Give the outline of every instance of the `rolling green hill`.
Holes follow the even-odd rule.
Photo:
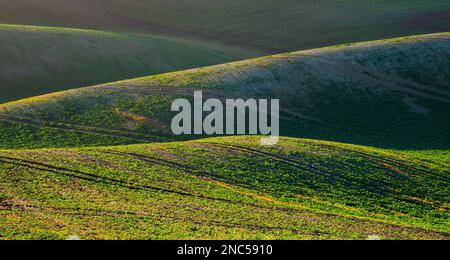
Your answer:
[[[204,90],[206,97],[279,98],[281,105],[281,133],[285,136],[314,138],[403,150],[427,149],[441,149],[446,150],[450,148],[450,108],[450,71],[443,69],[450,66],[450,41],[448,33],[437,34],[370,42],[290,53],[197,69],[141,78],[51,94],[0,105],[1,132],[0,148],[36,148],[126,144],[178,140],[170,132],[170,123],[174,113],[170,112],[171,103],[177,97],[190,97],[195,89]]]
[[[38,95],[50,93],[75,87],[85,86],[141,76],[222,63],[255,56],[255,52],[213,44],[174,38],[139,34],[121,33],[49,27],[43,27],[0,24],[0,103]]]
[[[74,234],[84,239],[364,239],[373,234],[383,239],[450,239],[449,167],[412,158],[401,154],[379,149],[312,140],[283,138],[277,147],[260,147],[258,137],[207,138],[201,141],[97,148],[0,151],[0,239],[62,239]]]
[[[70,90],[0,104],[0,239],[63,239],[71,235],[86,239],[364,239],[372,235],[385,239],[450,239],[450,123],[450,71],[446,70],[450,65],[450,33],[439,33],[294,52]],[[228,98],[279,98],[281,106],[281,128],[283,137],[277,146],[259,146],[260,136],[205,137],[176,137],[170,133],[171,103],[176,97],[191,98],[194,90],[203,90],[205,97]]]
[[[147,32],[186,36],[220,41],[265,50],[269,52],[278,52],[314,48],[343,43],[372,40],[408,35],[447,31],[450,25],[450,3],[446,0],[379,0],[375,1],[367,0],[234,0],[227,1],[219,0],[155,0],[149,1],[131,0],[24,0],[18,1],[0,0],[0,22],[103,29],[114,30]]]

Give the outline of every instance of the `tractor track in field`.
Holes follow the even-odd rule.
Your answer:
[[[444,102],[446,103],[450,103],[450,95],[448,92],[425,85],[393,75],[392,75],[373,69],[367,67],[357,63],[346,61],[315,55],[302,53],[301,56],[312,58],[312,61],[317,62],[317,61],[325,63],[345,71],[352,71],[355,73],[368,77],[374,81],[378,82],[383,86],[387,85],[393,87],[393,90],[400,90],[410,94]],[[111,84],[107,85],[103,85],[102,88],[106,90],[128,91],[132,91],[139,94],[144,94],[185,95],[192,96],[193,92],[200,89],[198,88],[150,87],[139,87],[139,85],[134,85],[126,84],[118,86]],[[217,89],[199,88],[204,92],[204,96],[208,98],[218,98],[228,96],[234,92]]]
[[[135,143],[146,143],[158,141],[166,141],[169,139],[159,136],[142,134],[121,129],[111,129],[99,127],[83,125],[72,124],[60,122],[37,119],[22,116],[0,113],[0,121],[16,124],[26,124],[40,128],[44,127],[64,131],[71,131],[93,135],[102,136],[108,136],[132,141]],[[308,120],[308,125],[313,123],[318,126],[332,126],[322,121],[317,121],[302,117],[298,115],[294,115],[297,119],[304,120]],[[361,131],[361,129],[354,128],[354,132],[366,134],[375,135],[377,132],[365,131]],[[348,132],[348,128],[336,128],[336,125],[332,127],[342,133]],[[280,119],[284,119],[290,121],[297,120],[284,116],[280,116]],[[433,141],[446,142],[448,140],[439,140],[433,137]],[[406,137],[402,139],[409,140]],[[401,138],[402,134],[398,137]]]
[[[233,151],[237,150],[243,152],[249,153],[253,155],[261,156],[278,162],[299,169],[297,166],[298,164],[303,165],[307,165],[285,157],[266,152],[265,152],[250,148],[238,146],[239,145],[229,145],[207,142],[204,143],[207,144],[218,147],[229,149]],[[436,209],[448,208],[447,206],[424,201],[418,201],[409,197],[406,197],[406,195],[394,190],[390,190],[382,188],[369,186],[372,184],[370,183],[366,183],[362,187],[358,187],[377,194],[392,194],[398,196],[401,201],[418,205],[426,205],[432,207]],[[312,170],[308,170],[309,173],[315,174],[317,170],[321,170],[314,166],[309,165]],[[349,166],[356,167],[360,167],[352,164],[348,164]],[[383,183],[378,183],[380,187],[384,187]],[[305,170],[302,166],[299,170]],[[328,176],[333,174],[332,173],[328,173]],[[343,179],[350,180],[347,178],[340,178]],[[388,168],[383,170],[389,170]],[[376,165],[383,166],[378,164]]]
[[[52,166],[50,165],[32,161],[10,157],[0,156],[0,162],[7,164],[12,164],[18,166],[24,167],[35,170],[53,173],[58,175],[62,175],[79,179],[96,183],[102,184],[115,185],[132,190],[152,190],[169,193],[177,195],[199,198],[209,200],[231,203],[232,204],[242,204],[242,203],[220,198],[215,198],[201,195],[197,195],[184,192],[146,185],[143,185],[135,182],[115,179],[94,174],[82,172],[77,170],[73,170],[61,167]],[[248,204],[250,205],[259,207],[259,205],[253,204]]]
[[[170,168],[174,168],[184,172],[188,172],[189,174],[204,178],[210,178],[217,181],[227,181],[226,176],[222,176],[213,173],[200,170],[190,165],[181,164],[159,158],[156,158],[134,153],[129,153],[113,151],[105,151],[106,153],[110,153],[112,154],[125,156],[129,157],[143,161],[147,163],[158,164],[162,164]],[[273,209],[281,211],[289,211],[296,212],[299,210],[290,208],[282,207],[270,207]],[[368,188],[373,192],[394,193],[390,190],[372,189]],[[267,208],[265,207],[254,204],[244,203],[239,204],[247,204],[245,205],[261,208]],[[408,202],[415,203],[417,204],[417,202],[408,200]],[[232,182],[236,184],[236,180],[229,180]]]
[[[319,168],[315,166],[304,163],[299,162],[285,157],[270,153],[246,147],[235,145],[228,145],[216,143],[204,142],[204,144],[208,144],[217,147],[228,149],[228,150],[242,152],[262,157],[262,158],[269,159],[278,163],[283,164],[292,168],[302,171],[307,172],[313,175],[319,175],[325,178],[329,178],[337,182],[341,182],[347,186],[351,186],[353,181],[353,180],[347,177],[340,175],[334,174],[325,170]],[[369,191],[375,193],[392,193],[396,194],[394,191],[386,190],[369,186],[364,188]]]
[[[27,212],[57,214],[68,216],[85,218],[94,217],[112,217],[110,218],[124,217],[128,218],[131,216],[140,219],[148,219],[162,223],[169,221],[186,222],[202,226],[218,226],[226,228],[248,229],[255,230],[278,231],[288,231],[295,234],[306,235],[330,235],[330,232],[316,231],[306,232],[300,227],[287,227],[260,225],[249,223],[243,223],[239,224],[233,223],[226,223],[222,221],[201,218],[183,217],[172,215],[165,215],[157,213],[142,212],[86,208],[75,208],[48,206],[42,207],[34,205],[29,205],[15,204],[5,201],[0,200],[0,211],[9,211],[13,212],[17,211],[22,212]],[[406,229],[416,232],[422,232],[431,236],[436,237],[448,238],[450,236],[446,233],[437,231],[430,231],[418,228],[408,227],[403,227],[398,225],[383,223],[379,223],[381,224],[390,230]],[[362,224],[372,222],[365,220],[361,220],[352,218],[352,220],[357,221]],[[334,217],[334,215],[326,215],[318,214],[318,217]],[[313,223],[318,220],[314,218],[310,220]]]
[[[443,176],[438,175],[428,170],[419,168],[415,166],[408,164],[404,161],[401,161],[390,158],[372,155],[361,151],[353,150],[331,145],[314,143],[313,142],[303,141],[305,143],[315,146],[325,148],[329,148],[342,151],[351,154],[356,154],[361,156],[371,161],[382,165],[385,164],[398,167],[401,169],[406,170],[417,175],[426,175],[433,178],[437,179],[443,182],[450,182],[450,178]],[[444,171],[449,173],[449,171]]]
[[[28,168],[30,169],[53,173],[55,174],[62,175],[79,179],[93,182],[101,184],[109,184],[116,185],[120,187],[127,188],[133,190],[144,190],[146,189],[159,191],[164,192],[173,193],[179,195],[187,196],[191,196],[193,194],[184,193],[157,187],[150,186],[138,184],[138,183],[111,178],[94,174],[82,172],[77,170],[73,170],[61,167],[52,166],[50,165],[32,161],[10,157],[0,156],[0,162]]]
[[[80,125],[51,121],[36,119],[20,116],[7,115],[3,113],[0,113],[0,121],[3,121],[11,123],[27,124],[33,126],[50,128],[65,131],[72,131],[89,134],[95,135],[117,137],[117,138],[133,140],[133,141],[142,142],[148,143],[148,142],[157,140],[160,141],[164,139],[157,136],[150,136],[142,134],[135,133],[135,132],[116,129],[110,129],[98,127]]]
[[[142,95],[154,95],[177,96],[184,96],[193,97],[195,91],[202,91],[202,95],[204,99],[213,98],[225,98],[234,92],[227,91],[220,89],[203,88],[201,87],[197,88],[183,87],[161,87],[153,86],[151,87],[143,85],[138,85],[123,83],[124,84],[116,83],[111,83],[106,85],[101,85],[92,87],[93,89],[97,89],[103,91],[116,91],[126,93],[130,93]]]
[[[72,170],[67,168],[54,166],[38,162],[16,158],[0,156],[0,162],[28,168],[34,170],[48,172],[58,175],[62,175],[79,179],[86,181],[102,184],[116,185],[120,187],[127,188],[131,190],[145,190],[147,189],[170,193],[178,195],[191,197],[227,203],[235,205],[244,205],[260,209],[269,209],[287,212],[303,212],[302,210],[284,207],[258,205],[253,203],[239,202],[221,198],[210,197],[202,195],[198,195],[182,192],[156,187],[138,184],[138,183],[115,179],[111,178],[83,172],[76,170]],[[204,172],[201,174],[197,174],[200,173],[192,170],[196,168],[190,166],[186,166],[179,164],[174,165],[171,161],[161,160],[158,158],[150,158],[144,155],[129,153],[122,153],[114,151],[105,151],[105,153],[131,157],[145,162],[159,165],[163,162],[163,165],[193,174],[200,177],[218,176],[214,174]]]
[[[125,153],[121,152],[120,154],[126,156],[130,156],[135,158],[146,162],[158,164],[162,163],[169,167],[178,169],[200,177],[210,177],[213,179],[224,180],[224,176],[208,172],[203,171],[190,165],[182,164],[166,160],[159,158],[150,157],[139,154],[133,153]],[[413,204],[418,205],[426,205],[432,207],[436,209],[443,209],[441,208],[449,209],[446,206],[425,201],[418,201],[410,197],[406,197],[405,194],[391,190],[381,188],[377,188],[379,187],[383,187],[383,183],[380,182],[376,183],[378,187],[373,187],[373,183],[366,183],[358,188],[363,188],[371,192],[377,193],[388,194],[393,194],[399,196],[400,200]],[[266,157],[267,155],[271,160],[275,160],[281,163],[289,163],[289,166],[294,166],[297,164],[306,165],[308,164],[302,164],[294,160],[277,155],[245,147],[242,147],[234,145],[230,147],[222,144],[218,144],[222,148],[233,149],[237,147],[240,148],[241,151],[244,150],[253,154],[262,156]],[[352,164],[346,164],[352,167],[361,167],[356,165]],[[217,146],[217,143],[205,143],[210,145]],[[318,168],[313,166],[307,165],[316,169]],[[309,171],[309,172],[314,174],[314,171]],[[385,170],[389,170],[390,169],[382,168]],[[117,152],[113,152],[111,153],[117,154]],[[383,166],[378,164],[377,164],[377,166]],[[332,174],[328,173],[330,175]]]
[[[176,97],[178,96],[193,97],[195,91],[201,91],[203,99],[217,99],[221,100],[230,99],[239,99],[256,98],[256,95],[246,94],[242,93],[242,91],[232,90],[214,89],[201,87],[197,88],[179,87],[154,87],[156,86],[149,87],[144,85],[120,84],[114,84],[102,85],[91,87],[103,91],[117,91],[128,94],[132,93],[135,94],[144,96],[151,95],[159,95],[172,96]],[[310,120],[315,120],[305,116],[300,113],[297,113],[288,109],[283,109],[282,107],[281,112],[290,116],[291,117],[280,115],[279,116],[280,119],[288,120],[292,120],[292,117],[297,119]]]
[[[71,208],[67,207],[60,207],[43,205],[41,206],[29,204],[18,203],[14,203],[13,201],[5,199],[0,199],[0,210],[9,210],[14,208],[20,210],[25,211],[29,209],[37,209],[42,210],[47,209],[54,210],[60,212],[73,211],[77,213],[81,216],[103,216],[108,213],[116,215],[127,215],[144,216],[149,214],[147,212],[137,211],[116,210],[112,210],[95,208],[89,208],[75,207]],[[193,209],[200,209],[194,206],[174,204],[175,205],[161,207],[161,205],[155,204],[155,210],[166,210],[174,207],[178,209],[180,208]],[[89,212],[91,213],[84,213]]]
[[[373,69],[368,68],[368,67],[354,62],[338,60],[338,59],[323,57],[323,56],[307,54],[304,53],[300,55],[312,58],[345,71],[353,71],[354,73],[358,73],[367,77],[377,82],[381,83],[382,86],[388,86],[392,87],[391,90],[397,90],[417,96],[447,103],[450,103],[450,95],[448,92],[434,88],[408,80]]]
[[[450,163],[446,163],[437,161],[433,161],[426,159],[418,159],[424,163],[433,165],[446,168],[445,172],[449,173],[450,175]]]
[[[75,124],[32,118],[20,115],[8,114],[4,112],[0,114],[0,120],[15,123],[22,123],[40,127],[46,127],[66,131],[74,131],[89,134],[103,136],[109,136],[132,141],[136,143],[145,143],[157,141],[167,141],[171,136],[150,135],[143,133],[139,133],[122,129],[114,129],[92,126]],[[142,95],[160,94],[163,95],[185,95],[192,96],[193,92],[199,89],[191,88],[169,87],[143,87],[139,85],[127,84],[120,85],[117,83],[113,84],[95,86],[90,88],[101,91],[119,91],[127,93],[134,93]],[[299,113],[282,109],[281,113],[286,115],[280,115],[280,119],[292,122],[298,122],[298,120],[308,120],[308,125],[312,125],[316,128],[325,127],[345,134],[350,129],[353,133],[357,133],[366,136],[380,136],[380,132],[350,126],[341,126],[334,124],[330,124],[324,121],[311,119],[303,116]],[[420,137],[415,135],[405,136],[406,132],[397,132],[391,129],[389,133],[395,133],[395,138],[402,139],[406,141],[413,140],[413,138],[422,138],[434,143],[448,143],[448,140],[442,137],[420,134]],[[200,88],[204,93],[205,98],[225,98],[226,96],[233,97],[234,90],[227,91],[219,89],[210,89]],[[311,57],[323,62],[332,62],[339,63],[339,61],[311,55],[305,55]],[[383,138],[387,137],[385,133],[381,132]],[[345,66],[337,64],[334,66]],[[357,64],[353,66],[361,66]]]
[[[169,193],[182,196],[191,197],[237,205],[244,205],[256,208],[267,209],[278,209],[274,206],[266,206],[243,202],[234,201],[222,198],[211,197],[199,194],[195,194],[152,186],[144,185],[131,181],[120,180],[89,173],[87,173],[62,167],[58,167],[46,164],[28,160],[3,156],[0,156],[0,163],[10,164],[28,168],[34,170],[42,171],[74,178],[101,184],[114,185],[132,190],[151,190]],[[136,159],[143,160],[142,156],[138,157],[120,153],[117,155],[127,156],[131,156]],[[291,208],[278,208],[279,210],[286,211],[299,211]],[[152,159],[152,163],[161,163]],[[178,168],[182,170],[186,168]],[[200,176],[205,177],[205,174]]]
[[[277,210],[287,212],[303,213],[306,211],[292,208],[284,208],[273,206],[274,207],[239,202],[218,198],[214,198],[203,196],[199,196],[191,194],[185,193],[137,184],[138,186],[129,186],[134,182],[128,182],[124,181],[82,172],[61,167],[52,166],[42,163],[22,159],[3,156],[0,156],[0,162],[28,168],[34,170],[48,172],[59,175],[59,174],[101,184],[109,184],[116,185],[134,190],[141,190],[148,189],[172,193],[179,195],[229,203],[239,205],[244,205],[264,210]],[[167,217],[167,219],[182,221],[189,221],[201,225],[217,225],[225,227],[238,228],[245,228],[267,230],[291,230],[281,227],[272,227],[253,225],[245,225],[224,223],[207,219],[203,221],[185,219],[177,219],[177,217]],[[161,216],[162,215],[151,216],[144,214],[133,212],[121,211],[117,214],[113,211],[105,211],[104,214],[96,212],[94,210],[86,209],[91,212],[90,214],[86,214],[75,212],[71,215],[78,216],[89,216],[98,217],[111,215],[111,217],[122,215],[136,215],[136,217],[149,218],[164,221]],[[373,222],[368,220],[363,220],[349,216],[344,216],[333,214],[321,214],[312,212],[315,214],[324,215],[331,217],[341,217],[361,222]],[[301,234],[301,230],[293,229],[291,231]],[[411,228],[409,229],[424,231],[423,229],[404,227],[402,228]],[[75,176],[73,173],[82,175],[86,175],[89,177],[79,176]],[[394,227],[401,227],[393,224],[385,224]],[[61,172],[62,171],[72,172],[72,174]],[[7,205],[0,205],[7,208],[9,206]],[[141,161],[143,155],[139,155]],[[86,210],[84,209],[73,209],[76,210]],[[441,234],[448,235],[443,233]]]
[[[122,156],[130,157],[138,160],[157,165],[161,165],[183,171],[199,177],[221,177],[221,176],[210,172],[200,171],[196,168],[192,166],[171,161],[160,158],[157,158],[139,154],[136,153],[122,152],[110,150],[106,150],[108,151],[100,151],[104,153],[117,155]]]
[[[213,173],[200,170],[190,165],[182,164],[170,161],[164,159],[151,157],[139,154],[133,153],[120,152],[108,150],[103,152],[110,154],[125,156],[140,160],[152,164],[161,165],[161,164],[170,168],[174,168],[184,172],[188,172],[189,174],[204,178],[210,178],[214,180],[221,181],[227,181],[227,179],[222,176]],[[394,194],[398,196],[404,196],[397,192],[390,190],[378,188],[373,188],[370,184],[366,184],[363,188],[372,192],[383,193]],[[424,202],[420,203],[416,201],[409,198],[402,198],[403,201],[419,205],[424,204]],[[296,211],[295,209],[287,208],[279,208],[272,208],[282,211]],[[241,204],[246,204],[249,206],[264,208],[264,207],[253,204],[243,203]],[[428,204],[428,205],[436,208],[437,206],[433,204]],[[229,180],[233,182],[236,184],[236,180]],[[290,160],[290,159],[282,157],[283,159]],[[206,143],[211,145],[214,143]],[[268,153],[264,155],[265,158]],[[231,148],[230,146],[225,148]],[[270,154],[272,156],[276,155]],[[379,186],[384,186],[380,184]]]
[[[161,222],[169,221],[186,222],[192,223],[203,226],[218,226],[228,228],[240,228],[256,230],[280,230],[293,232],[299,234],[307,234],[298,229],[278,226],[271,226],[251,224],[245,223],[239,224],[223,223],[225,222],[202,218],[194,218],[164,215],[159,213],[139,212],[129,211],[111,210],[87,208],[54,207],[50,206],[41,207],[33,205],[22,205],[2,202],[0,205],[0,210],[12,211],[17,210],[23,212],[32,212],[43,213],[58,214],[77,217],[109,217],[113,218],[120,217],[129,217],[131,216],[142,219],[149,219]],[[324,232],[317,232],[316,235],[320,234],[324,235],[329,234]]]
[[[436,203],[424,200],[415,196],[418,196],[413,194],[409,196],[403,193],[399,192],[395,192],[391,189],[389,192],[400,197],[402,201],[418,205],[426,205],[438,210],[446,209],[446,210],[450,209],[449,207],[444,204],[440,203]],[[384,171],[390,172],[396,175],[407,177],[409,181],[411,179],[409,175],[401,169],[397,168],[385,163],[380,163],[372,160],[368,160],[372,167],[380,169]],[[360,169],[361,170],[366,169],[360,165],[346,161],[345,162],[341,161],[340,163],[351,167]],[[371,182],[377,183],[379,187],[383,187],[389,185],[389,180],[383,181],[376,180],[370,179]],[[372,183],[364,183],[364,188],[367,185],[372,185]]]
[[[405,162],[403,162],[396,160],[390,158],[372,155],[364,152],[353,150],[331,145],[313,143],[306,141],[303,142],[317,147],[325,148],[329,148],[341,151],[350,154],[356,154],[365,158],[375,166],[379,166],[385,170],[398,174],[402,174],[402,172],[398,172],[397,168],[402,171],[408,171],[408,173],[414,172],[415,176],[421,175],[425,175],[431,178],[433,178],[445,183],[450,182],[450,178],[444,177],[423,169],[409,165]],[[432,207],[436,209],[450,209],[449,207],[441,203],[437,204],[435,203],[422,200],[419,201],[410,197],[405,197],[405,194],[398,194],[403,197],[404,202],[405,201],[417,204],[425,204]]]
[[[159,158],[151,157],[144,155],[134,153],[130,153],[114,151],[109,150],[107,151],[101,151],[108,154],[112,154],[120,156],[124,156],[128,157],[142,161],[146,163],[157,165],[162,165],[167,167],[176,169],[180,171],[185,172],[191,175],[199,177],[207,180],[210,179],[216,181],[227,181],[226,176],[222,176],[211,172],[202,171],[197,168],[190,165],[183,164]],[[227,203],[243,205],[249,206],[257,208],[268,209],[272,209],[280,211],[284,211],[301,212],[301,211],[292,208],[271,206],[266,206],[243,202],[237,202],[225,199],[217,198],[217,200],[226,202]],[[236,180],[229,180],[232,182],[236,184]]]
[[[218,177],[222,179],[225,177],[212,173],[201,171],[189,165],[183,165],[176,163],[164,160],[161,161],[167,166],[188,172],[188,173],[199,176],[205,176]],[[118,153],[126,156],[130,156],[137,159],[143,160],[147,162],[154,163],[160,163],[161,159],[157,158],[159,159],[152,158],[138,154],[130,153]],[[223,148],[231,148],[229,147],[220,147]],[[300,169],[304,170],[304,167]],[[209,144],[213,144],[211,143],[206,143]],[[113,154],[117,154],[116,152]]]

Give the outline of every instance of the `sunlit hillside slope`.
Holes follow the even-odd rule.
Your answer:
[[[63,239],[75,235],[83,239],[365,239],[371,235],[383,239],[450,239],[449,212],[449,168],[380,149],[303,139],[283,138],[277,147],[260,147],[258,137],[207,138],[201,141],[97,148],[41,150],[0,151],[0,239]]]
[[[450,71],[445,69],[450,67],[450,41],[448,33],[437,34],[370,42],[290,53],[209,67],[142,78],[62,92],[0,105],[1,119],[0,132],[3,137],[0,146],[6,148],[81,146],[123,144],[178,140],[171,134],[170,123],[174,113],[170,111],[171,102],[178,97],[191,97],[194,90],[203,90],[205,97],[230,98],[279,98],[281,107],[281,134],[285,136],[304,137],[398,149],[448,149],[450,145]]]
[[[249,51],[236,48],[225,47],[219,44],[212,44],[175,38],[138,34],[72,29],[52,27],[43,27],[0,24],[0,103],[71,88],[91,85],[135,77],[210,65],[253,57],[258,54]]]

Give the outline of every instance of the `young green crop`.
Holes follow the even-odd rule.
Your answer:
[[[0,152],[0,184],[2,192],[0,207],[0,235],[5,239],[50,238],[63,239],[72,234],[82,238],[125,239],[180,239],[184,238],[223,239],[353,239],[375,234],[387,239],[447,238],[450,231],[448,209],[449,202],[448,169],[437,165],[425,164],[399,154],[379,149],[311,140],[283,138],[277,147],[261,149],[257,137],[229,137],[190,142],[96,148],[7,151]]]

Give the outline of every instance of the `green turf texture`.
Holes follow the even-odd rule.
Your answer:
[[[72,235],[85,239],[365,239],[371,235],[385,239],[450,239],[450,192],[449,188],[450,168],[450,98],[449,93],[450,33],[440,33],[346,45],[289,53],[146,77],[54,93],[1,104],[0,106],[0,239],[64,239]],[[194,89],[203,89],[205,97],[280,98],[282,107],[282,136],[280,143],[272,148],[259,146],[260,136],[223,137],[209,138],[200,135],[189,141],[183,140],[193,137],[176,137],[170,134],[170,104],[177,97],[190,98]]]
[[[76,87],[92,85],[142,76],[211,65],[253,57],[256,52],[198,41],[193,41],[177,38],[143,34],[122,33],[52,27],[13,25],[0,24],[0,103],[6,102]]]
[[[16,150],[0,151],[0,215],[0,239],[64,239],[72,234],[84,239],[365,239],[372,234],[384,239],[448,239],[450,230],[449,219],[449,170],[447,166],[380,149],[304,139],[283,138],[277,147],[260,147],[258,137],[239,137],[213,138],[190,142],[75,149]]]
[[[450,66],[450,41],[448,33],[435,34],[340,46],[271,56],[215,66],[142,78],[50,94],[0,105],[0,131],[5,138],[0,141],[0,148],[29,148],[95,146],[180,140],[171,134],[170,127],[171,120],[175,113],[170,112],[171,103],[177,97],[191,97],[195,89],[205,91],[205,96],[249,98],[279,98],[281,105],[281,133],[285,136],[313,138],[402,150],[413,150],[448,149],[450,145],[449,134],[449,71],[440,69]]]

